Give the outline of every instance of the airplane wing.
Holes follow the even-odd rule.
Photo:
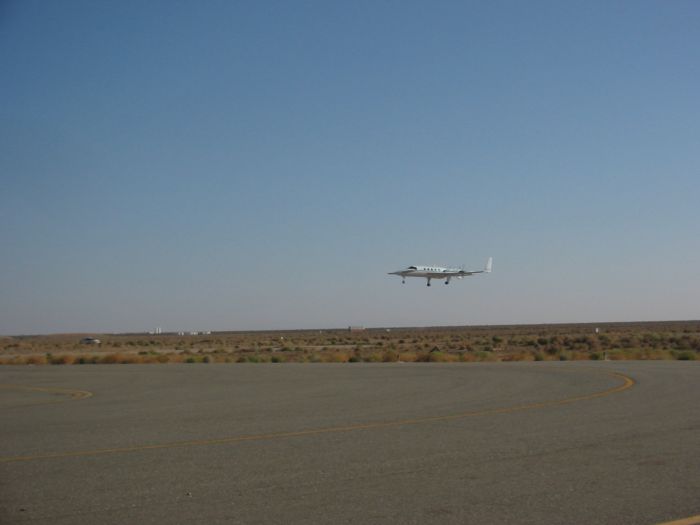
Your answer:
[[[447,270],[439,272],[425,272],[420,275],[423,276],[433,278],[442,278],[457,275],[455,272],[451,272]]]
[[[484,269],[480,270],[469,271],[461,270],[457,272],[451,273],[451,275],[460,276],[467,276],[482,273],[491,273],[492,269],[492,257],[489,258]]]

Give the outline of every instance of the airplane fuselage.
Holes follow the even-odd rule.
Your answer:
[[[444,278],[449,274],[453,274],[457,273],[461,270],[457,268],[448,268],[433,266],[416,266],[414,267],[410,267],[404,270],[393,272],[390,274],[415,277],[428,277],[435,278],[436,274],[439,276],[445,273]]]

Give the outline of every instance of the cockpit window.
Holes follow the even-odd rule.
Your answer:
[[[408,269],[411,270],[417,270],[417,267],[415,266],[409,266]]]

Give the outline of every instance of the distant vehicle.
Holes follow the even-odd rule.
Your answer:
[[[98,338],[87,337],[80,340],[81,345],[82,344],[88,344],[97,345],[101,344],[101,342]]]
[[[427,279],[427,286],[431,286],[431,279],[444,279],[447,286],[453,276],[460,279],[466,276],[482,273],[491,273],[492,269],[492,257],[489,258],[483,270],[475,270],[469,271],[462,268],[449,268],[434,266],[410,266],[403,270],[399,270],[394,272],[389,272],[389,275],[398,275],[402,277],[402,283],[405,284],[405,277],[422,277]]]

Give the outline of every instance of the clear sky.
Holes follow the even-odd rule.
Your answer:
[[[700,3],[695,1],[463,2],[358,1],[54,2],[24,0],[0,2],[0,334],[198,329],[221,330],[686,319],[700,319]],[[482,267],[488,256],[494,256],[494,272],[445,285],[390,276],[386,273],[414,263]]]

